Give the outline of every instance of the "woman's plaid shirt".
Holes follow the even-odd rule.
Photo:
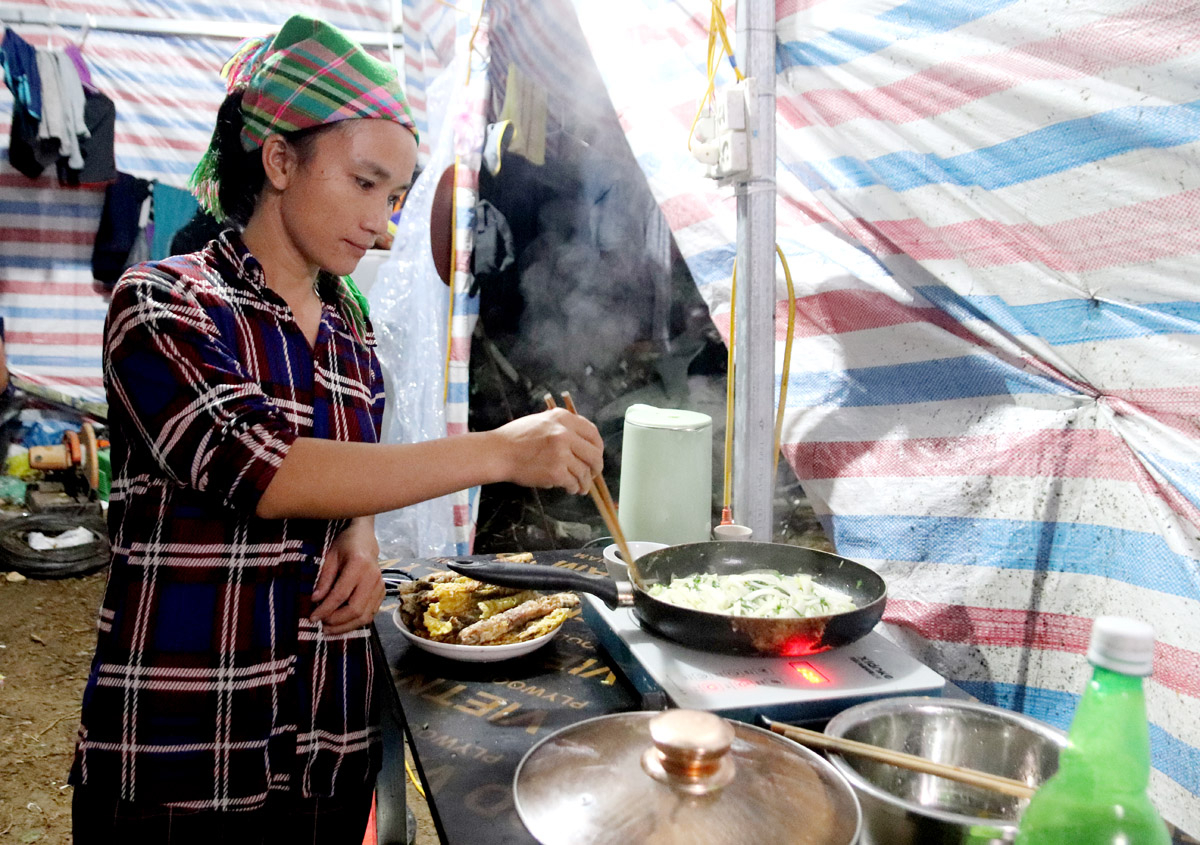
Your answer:
[[[310,347],[284,301],[266,286],[262,269],[235,233],[227,233],[200,252],[130,269],[115,288],[105,328],[105,372],[114,476],[108,515],[114,555],[100,615],[97,651],[86,686],[72,782],[110,791],[123,800],[223,810],[261,807],[269,790],[297,790],[306,796],[325,796],[369,780],[378,768],[378,710],[367,629],[328,638],[308,619],[317,568],[345,521],[256,518],[256,505],[297,436],[377,442],[385,397],[371,335],[358,342],[335,308],[326,304],[315,346]]]

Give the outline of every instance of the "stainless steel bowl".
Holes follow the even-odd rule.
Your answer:
[[[877,700],[847,709],[828,722],[825,733],[917,755],[939,762],[979,769],[1037,786],[1057,771],[1059,752],[1066,744],[1066,734],[1040,721],[997,707],[966,701],[910,697]],[[849,780],[860,801],[863,813],[863,845],[939,845],[1009,843],[1015,839],[1018,821],[1027,801],[938,777],[854,757],[830,754],[831,763]]]

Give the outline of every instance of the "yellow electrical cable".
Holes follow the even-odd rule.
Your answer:
[[[467,69],[465,81],[465,85],[470,83],[472,67],[472,57],[475,39],[479,31],[485,9],[488,1],[484,0],[480,7],[479,14],[476,20],[468,42],[468,47],[466,60],[467,64]]]
[[[688,138],[688,147],[690,151],[695,128],[706,106],[715,91],[715,81],[722,56],[729,55],[736,78],[740,81],[746,78],[737,66],[732,49],[727,36],[726,21],[717,1],[713,0],[710,18],[708,52],[706,65],[708,84],[689,129]],[[718,51],[717,46],[718,34],[723,49]]]
[[[696,126],[703,112],[704,107],[708,100],[714,90],[714,82],[710,79],[709,85],[703,98],[702,99],[689,129],[687,147],[690,152]]]
[[[426,798],[426,794],[417,776],[413,770],[407,758],[406,758],[404,762],[405,769],[410,781],[415,789],[422,798]]]
[[[732,522],[731,501],[733,450],[735,382],[735,356],[736,258],[734,259],[731,278],[730,322],[728,336],[727,381],[727,403],[724,464],[723,470],[724,478],[722,523]],[[737,66],[732,48],[727,37],[726,22],[718,0],[712,0],[710,18],[707,66],[708,84],[690,128],[688,138],[688,149],[691,150],[691,141],[697,124],[705,106],[714,93],[716,77],[721,57],[718,53],[716,43],[719,35],[724,53],[729,55],[736,76],[740,82],[745,77]]]
[[[715,72],[712,59],[713,49],[713,39],[710,32],[709,56],[708,65],[708,84],[705,92],[700,101],[692,122],[689,129],[687,146],[689,151],[691,150],[692,140],[697,125],[706,105],[711,97],[715,89]]]
[[[725,52],[731,58],[733,71],[740,82],[746,78],[736,63],[734,52],[727,35],[727,21],[720,7],[719,0],[712,0],[712,13],[710,21],[710,40],[714,27],[720,37]]]
[[[734,410],[735,360],[734,355],[734,326],[736,291],[736,259],[735,257],[732,275],[730,309],[730,321],[728,334],[727,369],[727,405],[725,437],[723,507],[722,522],[724,525],[727,519],[731,521],[731,485],[733,454]]]
[[[783,363],[780,385],[780,392],[774,432],[774,467],[776,475],[781,449],[781,434],[787,394],[796,310],[796,300],[793,282],[785,255],[777,243],[775,249],[783,265],[788,294],[788,314]]]
[[[734,418],[734,376],[735,370],[734,349],[736,281],[736,258],[733,267],[731,287],[730,326],[728,333],[727,380],[727,405],[725,443],[723,507],[723,520],[731,514],[731,488]],[[775,249],[783,266],[788,293],[788,314],[780,388],[774,431],[774,469],[776,473],[781,452],[781,440],[782,426],[786,403],[797,306],[794,285],[787,260],[781,248],[776,244]]]

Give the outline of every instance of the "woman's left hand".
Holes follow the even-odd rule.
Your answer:
[[[309,619],[322,624],[323,633],[327,635],[342,634],[368,624],[379,610],[386,592],[378,563],[379,547],[374,533],[374,517],[362,517],[356,519],[333,541],[323,563],[312,595],[314,602],[319,602]]]

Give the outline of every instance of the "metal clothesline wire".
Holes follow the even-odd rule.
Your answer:
[[[182,36],[199,36],[237,40],[262,34],[271,23],[255,21],[173,20],[145,17],[102,15],[66,11],[43,7],[35,8],[0,3],[0,26],[36,25],[74,28],[86,33],[94,30],[151,35]],[[344,30],[349,37],[364,46],[394,49],[396,32],[361,30]]]

